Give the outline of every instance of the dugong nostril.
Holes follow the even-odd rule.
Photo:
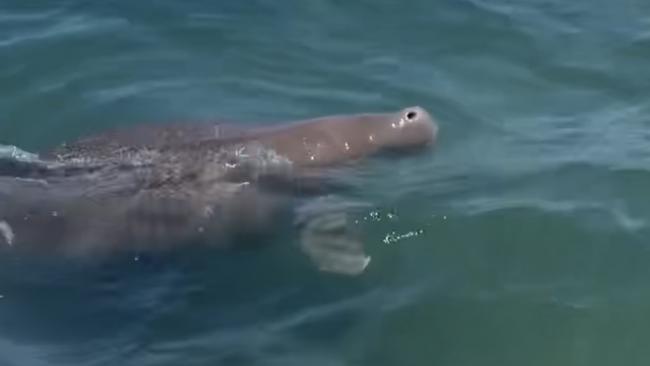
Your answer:
[[[418,115],[416,111],[410,110],[412,111],[408,111],[405,116],[407,120],[408,121],[412,121],[416,119]]]

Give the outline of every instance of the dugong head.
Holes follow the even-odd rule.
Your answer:
[[[395,151],[412,149],[432,145],[436,141],[438,133],[438,124],[424,108],[413,106],[404,109],[396,113],[390,114],[383,122],[381,126],[376,128],[375,133],[368,138],[375,139],[376,143],[381,149]]]
[[[260,130],[257,134],[257,140],[280,155],[285,157],[298,166],[304,167],[329,165],[362,158],[383,151],[403,152],[431,145],[437,140],[438,125],[426,110],[420,107],[408,107],[397,112],[342,115],[337,115],[296,122]]]

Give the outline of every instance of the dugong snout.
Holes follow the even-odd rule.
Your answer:
[[[395,114],[384,134],[382,141],[384,146],[391,149],[408,148],[418,147],[430,145],[436,141],[438,133],[438,124],[424,108],[417,106],[405,108]]]

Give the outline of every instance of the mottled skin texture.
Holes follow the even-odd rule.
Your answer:
[[[0,244],[5,248],[35,248],[42,251],[43,246],[72,255],[93,255],[119,249],[134,250],[164,249],[190,241],[221,245],[234,233],[264,232],[270,230],[275,217],[286,208],[282,196],[293,192],[306,181],[301,179],[319,168],[336,166],[387,150],[404,150],[431,145],[437,138],[437,125],[426,111],[417,106],[391,113],[331,116],[265,127],[245,129],[222,124],[206,123],[166,125],[143,125],[106,132],[65,144],[41,155],[48,165],[20,175],[20,179],[12,176],[0,176]]]
[[[388,149],[396,150],[429,145],[436,141],[438,127],[430,115],[421,107],[412,107],[393,113],[346,115],[331,116],[287,123],[278,126],[243,129],[228,125],[204,123],[198,124],[183,124],[156,126],[141,126],[108,132],[57,147],[53,151],[47,152],[47,156],[82,157],[105,157],[120,148],[127,147],[163,149],[178,149],[189,145],[194,149],[208,148],[221,145],[254,140],[286,157],[298,166],[305,167],[325,166],[355,160]]]

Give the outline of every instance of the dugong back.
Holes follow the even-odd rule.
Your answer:
[[[89,158],[93,157],[100,158],[110,155],[122,148],[132,148],[139,149],[146,148],[156,150],[181,147],[211,141],[218,145],[219,141],[224,143],[244,139],[250,133],[248,129],[242,128],[231,124],[219,123],[197,122],[196,123],[154,124],[143,124],[110,130],[76,140],[58,146],[41,154],[44,158],[79,157]]]

